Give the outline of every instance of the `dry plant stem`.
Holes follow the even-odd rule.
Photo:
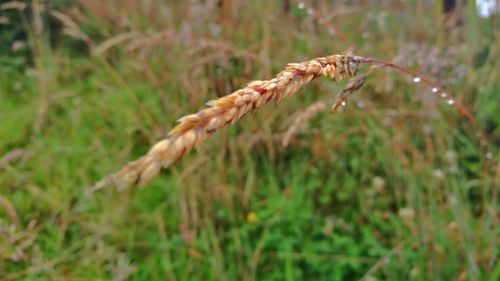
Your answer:
[[[26,151],[23,149],[17,148],[5,154],[4,156],[0,157],[0,169],[1,169],[10,164],[10,163],[19,159],[26,159],[30,157],[31,156],[31,152],[30,151]]]
[[[318,101],[314,103],[298,114],[293,120],[289,128],[283,135],[281,143],[283,147],[287,147],[292,139],[308,122],[311,119],[315,116],[320,112],[327,109],[329,107],[331,107],[333,111],[337,110],[341,105],[344,105],[349,96],[360,88],[361,88],[366,80],[367,74],[371,71],[354,77],[350,79],[345,88],[337,94],[335,98],[330,98]]]
[[[5,197],[0,194],[0,209],[3,209],[10,219],[12,223],[16,225],[16,226],[20,226],[20,223],[19,218],[13,204]]]
[[[325,28],[330,34],[330,35],[338,37],[342,42],[349,42],[348,38],[338,29],[334,27],[330,20],[329,20],[324,17],[314,9],[303,1],[297,1],[297,7],[302,10],[305,10],[307,14],[313,18],[317,23]]]
[[[426,85],[432,88],[432,91],[436,94],[441,98],[447,101],[448,104],[454,106],[458,113],[467,120],[476,131],[480,146],[482,150],[487,150],[482,153],[488,153],[487,147],[490,142],[489,142],[487,134],[478,126],[475,119],[466,106],[449,95],[445,89],[434,82],[424,77],[419,76],[415,73],[405,68],[390,62],[388,62],[374,58],[367,58],[369,57],[363,59],[362,63],[378,65],[379,66],[392,68],[411,76],[415,79],[419,79],[413,81],[421,82]]]
[[[33,0],[31,8],[32,8],[33,21],[30,34],[32,42],[32,46],[37,77],[38,90],[40,91],[41,95],[40,103],[35,121],[33,126],[36,133],[40,133],[42,131],[48,120],[48,116],[50,105],[50,100],[46,70],[45,68],[46,64],[44,60],[45,53],[45,48],[44,39],[45,29],[43,21],[43,16],[45,11],[42,2],[39,0]]]
[[[432,87],[437,94],[444,94],[445,90],[426,78],[421,78],[411,71],[391,63],[372,58],[368,58],[346,54],[322,57],[299,63],[291,63],[274,78],[268,80],[251,82],[246,87],[221,98],[207,102],[208,108],[179,119],[179,124],[170,131],[166,138],[156,143],[146,155],[130,163],[117,172],[99,181],[91,190],[94,191],[109,185],[116,185],[120,190],[134,185],[144,186],[157,175],[162,167],[167,168],[189,151],[194,147],[204,142],[207,138],[218,130],[241,119],[246,114],[254,111],[272,101],[278,101],[296,92],[303,86],[312,80],[322,75],[328,76],[338,82],[345,77],[352,77],[359,68],[360,64],[370,64],[374,66],[390,67],[412,76],[417,81]],[[363,85],[366,76],[360,76],[359,78],[351,80],[338,97],[333,109],[337,108],[349,95]],[[477,128],[476,122],[468,110],[461,104],[446,94],[445,99],[456,108],[461,115],[465,116],[472,125]],[[484,135],[480,133],[480,138],[485,139]]]
[[[317,77],[324,75],[339,81],[346,76],[350,77],[355,74],[364,58],[348,54],[321,57],[300,63],[291,63],[274,78],[268,80],[251,82],[246,87],[221,98],[207,102],[208,108],[179,119],[179,124],[170,131],[165,139],[155,144],[146,155],[130,163],[116,173],[109,176],[100,181],[93,188],[98,189],[108,185],[116,185],[120,190],[133,185],[144,186],[157,175],[162,167],[167,168],[189,151],[196,145],[203,143],[207,138],[218,130],[237,121],[248,113],[252,112],[272,101],[278,101],[298,91],[301,87]]]
[[[307,125],[310,120],[320,112],[330,107],[335,102],[335,98],[330,98],[315,102],[295,116],[290,125],[283,135],[281,139],[281,145],[284,147],[288,147],[294,136],[302,129]]]
[[[461,115],[466,118],[475,129],[478,129],[478,126],[474,118],[470,112],[461,102],[457,101],[447,94],[445,89],[441,87],[432,81],[424,77],[421,77],[415,73],[407,69],[393,63],[384,61],[378,59],[372,58],[364,58],[363,63],[372,64],[383,65],[381,66],[392,68],[409,75],[414,78],[418,78],[418,81],[430,87],[434,90],[435,88],[436,94],[440,95],[445,94],[445,95],[441,97],[445,99],[452,104],[459,113]]]

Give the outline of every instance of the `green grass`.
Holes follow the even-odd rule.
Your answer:
[[[388,21],[397,21],[396,10],[413,19],[410,7],[362,7],[361,11],[334,21],[352,42],[339,42],[297,8],[286,14],[277,3],[267,6],[256,3],[242,5],[228,21],[235,26],[213,36],[208,24],[221,24],[216,16],[198,20],[192,15],[183,16],[198,38],[213,37],[238,49],[253,51],[272,61],[269,65],[226,53],[199,65],[200,61],[218,54],[218,48],[209,48],[192,57],[188,52],[197,46],[174,41],[152,49],[145,55],[124,52],[126,45],[113,48],[105,55],[90,55],[80,49],[75,39],[64,37],[51,46],[42,38],[30,37],[33,42],[39,40],[45,48],[40,58],[50,99],[49,111],[40,131],[34,130],[41,102],[39,78],[27,75],[38,67],[29,62],[19,67],[12,62],[13,54],[1,54],[0,77],[0,157],[19,147],[27,154],[0,167],[0,196],[13,207],[21,223],[15,227],[6,204],[0,204],[0,280],[360,280],[470,280],[498,280],[500,273],[498,258],[498,169],[498,55],[500,48],[498,29],[491,30],[491,23],[466,16],[467,29],[486,31],[480,42],[464,40],[465,50],[455,57],[467,67],[467,73],[454,85],[449,85],[449,92],[468,105],[491,140],[481,148],[473,128],[445,103],[429,109],[413,97],[431,91],[422,86],[406,83],[404,76],[388,71],[378,71],[341,112],[319,114],[286,150],[274,139],[290,116],[314,101],[342,89],[326,79],[312,83],[295,96],[244,118],[237,125],[219,132],[199,150],[191,153],[143,189],[128,189],[120,193],[111,187],[89,195],[88,188],[98,179],[146,152],[151,144],[165,134],[177,118],[201,108],[206,101],[244,85],[249,80],[267,78],[289,62],[339,52],[354,44],[363,54],[391,59],[400,44],[413,40],[411,21],[395,26],[377,26],[363,17],[363,11],[387,9]],[[79,25],[93,39],[90,50],[105,39],[124,31],[105,18],[98,20],[90,16]],[[181,24],[181,15],[164,23],[140,10],[129,10],[132,28],[173,28]],[[363,26],[381,40],[364,40],[359,26]],[[426,24],[439,25],[433,15],[426,15]],[[426,35],[433,39],[444,35],[433,29]],[[273,13],[282,25],[265,13]],[[358,101],[364,102],[365,108],[356,107]],[[187,9],[182,3],[171,7]],[[83,14],[92,15],[88,7]],[[485,158],[488,151],[494,159]]]

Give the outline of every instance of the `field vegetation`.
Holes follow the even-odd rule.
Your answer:
[[[436,0],[388,1],[277,1],[209,0],[173,1],[99,0],[0,1],[0,280],[418,280],[500,280],[498,184],[500,180],[499,148],[500,142],[500,25],[497,14],[485,19],[478,16],[472,1],[451,8]],[[173,128],[178,118],[204,109],[206,101],[218,99],[246,86],[250,81],[271,79],[291,63],[341,53],[347,50],[357,55],[388,60],[419,74],[419,79],[391,69],[360,66],[367,79],[334,113],[330,109],[336,97],[348,84],[349,79],[338,82],[327,78],[317,79],[279,103],[270,103],[214,135],[141,188],[93,188],[96,182],[143,155]],[[437,93],[420,80],[429,79],[446,89]],[[466,117],[456,104],[464,104],[472,118]]]

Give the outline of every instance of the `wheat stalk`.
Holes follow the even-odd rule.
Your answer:
[[[477,129],[475,120],[465,106],[446,93],[445,89],[440,87],[430,80],[419,76],[407,69],[392,63],[373,58],[357,56],[348,53],[326,56],[299,63],[291,63],[273,78],[269,80],[251,82],[247,86],[228,95],[206,103],[210,107],[193,114],[178,119],[179,124],[170,131],[166,138],[156,143],[147,154],[136,160],[131,162],[117,172],[104,178],[95,184],[91,191],[99,189],[109,185],[114,185],[121,189],[134,185],[144,186],[157,175],[162,167],[167,168],[197,145],[202,143],[218,130],[241,119],[246,114],[254,111],[272,101],[278,101],[293,94],[310,81],[324,75],[339,82],[345,77],[351,77],[355,75],[361,64],[369,64],[373,67],[386,67],[395,69],[413,77],[415,83],[421,82],[426,85],[432,87],[432,92],[436,94],[451,105]],[[344,90],[339,94],[333,106],[333,111],[346,100],[351,94],[362,86],[366,78],[366,74],[351,79]],[[312,111],[322,110],[321,107]],[[483,134],[479,138],[484,139]]]
[[[230,124],[234,123],[248,113],[252,112],[272,101],[278,101],[296,92],[303,86],[312,80],[323,75],[340,82],[345,77],[352,77],[355,73],[365,58],[346,53],[345,54],[322,57],[299,63],[291,63],[274,78],[268,80],[251,82],[247,86],[228,95],[206,103],[209,107],[198,112],[181,118],[178,125],[169,132],[166,138],[156,143],[147,154],[127,165],[117,172],[104,178],[95,185],[93,189],[99,189],[105,186],[114,185],[121,189],[134,185],[144,186],[157,175],[162,167],[167,168],[189,151],[196,145],[200,144],[216,131]]]

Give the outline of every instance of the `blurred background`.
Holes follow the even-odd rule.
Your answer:
[[[497,1],[423,0],[392,1],[192,0],[187,1],[135,0],[54,0],[0,1],[0,280],[473,280],[500,280],[498,239],[500,234],[498,201],[500,125],[500,27]],[[175,124],[175,119],[203,108],[206,101],[231,93],[255,79],[269,79],[289,63],[346,51],[395,62],[443,85],[457,100],[468,106],[480,128],[475,128],[425,86],[391,69],[373,70],[365,84],[339,112],[320,111],[284,145],[282,139],[293,119],[315,101],[331,97],[345,86],[321,77],[279,104],[269,105],[219,133],[142,189],[134,188],[119,192],[113,187],[89,194],[89,187],[97,180],[143,154]]]

